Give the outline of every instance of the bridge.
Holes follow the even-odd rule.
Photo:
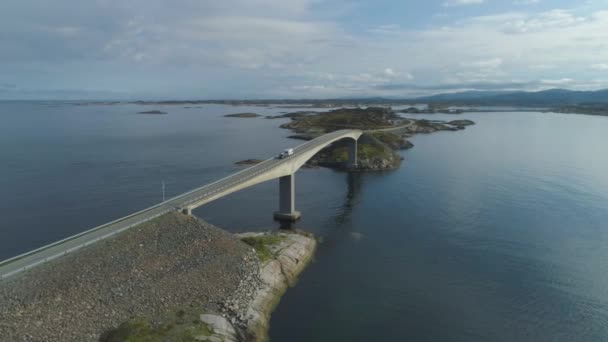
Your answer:
[[[339,140],[346,139],[350,141],[348,152],[348,163],[351,168],[357,165],[357,142],[363,131],[354,130],[341,130],[326,134],[295,147],[293,154],[283,159],[271,158],[253,166],[212,183],[190,191],[138,212],[37,249],[4,261],[0,263],[0,279],[4,279],[34,267],[78,250],[101,240],[108,238],[128,229],[172,211],[178,210],[186,214],[191,215],[193,209],[234,192],[274,179],[279,179],[279,204],[278,211],[273,214],[276,219],[294,221],[300,217],[300,213],[295,209],[295,173],[311,158],[322,149]]]

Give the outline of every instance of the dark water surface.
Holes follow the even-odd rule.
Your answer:
[[[315,260],[295,287],[289,290],[273,315],[270,332],[272,341],[604,341],[608,339],[608,132],[608,117],[513,112],[464,114],[458,118],[472,119],[479,124],[462,132],[446,132],[414,137],[415,148],[404,153],[405,163],[398,171],[379,173],[350,174],[323,169],[298,171],[296,183],[298,209],[304,213],[299,225],[323,238]],[[284,138],[290,133],[277,128],[284,120],[223,118],[223,114],[250,111],[266,114],[287,111],[280,109],[206,105],[201,108],[186,109],[179,106],[76,106],[68,104],[0,102],[0,190],[0,260],[152,205],[161,199],[161,181],[166,181],[168,196],[180,193],[238,170],[232,163],[245,158],[263,158],[299,142]],[[267,182],[204,206],[194,213],[233,232],[273,228],[272,213],[277,207],[278,182]],[[136,115],[137,110],[168,110],[169,116]],[[444,115],[416,116],[443,119]]]

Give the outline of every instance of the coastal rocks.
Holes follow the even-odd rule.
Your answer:
[[[237,165],[255,165],[260,163],[264,161],[265,160],[255,159],[247,159],[240,161],[234,163]]]
[[[221,316],[209,314],[200,314],[200,321],[207,325],[207,326],[212,333],[210,336],[202,335],[196,336],[193,338],[197,341],[222,342],[237,342],[237,335],[236,331],[230,322],[225,318]]]
[[[234,114],[230,114],[224,115],[224,117],[239,118],[253,118],[260,117],[261,115],[254,113],[236,113]]]
[[[412,123],[405,131],[406,133],[411,134],[426,134],[433,133],[439,131],[457,131],[469,125],[474,124],[471,120],[457,120],[449,122],[444,121],[432,120],[420,119],[422,120],[416,120],[410,119]],[[464,125],[459,125],[462,123]]]
[[[294,134],[296,135],[292,135],[288,136],[288,138],[292,139],[308,141],[313,139],[316,137],[310,134]]]
[[[294,286],[300,273],[304,270],[311,260],[316,249],[316,240],[311,235],[296,231],[294,232],[268,233],[255,233],[239,234],[240,238],[251,241],[271,241],[271,243],[256,244],[256,251],[265,246],[262,255],[270,255],[271,257],[262,262],[259,275],[261,285],[255,293],[253,301],[249,304],[246,310],[246,316],[248,320],[245,339],[253,341],[266,341],[270,315],[278,303],[280,298],[289,286]]]
[[[157,110],[151,110],[149,111],[142,111],[137,113],[137,114],[154,115],[163,115],[168,113],[163,111]]]
[[[470,120],[454,120],[449,122],[448,123],[448,124],[453,126],[460,130],[465,129],[466,126],[475,125],[475,122],[474,122]]]

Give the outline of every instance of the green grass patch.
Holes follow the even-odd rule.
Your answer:
[[[283,241],[286,237],[272,234],[270,235],[262,235],[260,236],[246,237],[241,240],[255,249],[257,255],[260,261],[264,262],[271,259],[275,257],[275,256],[271,251],[269,247],[278,244]]]
[[[374,132],[373,131],[372,136],[384,143],[390,146],[397,146],[401,144],[403,139],[399,136],[395,134],[388,132]]]
[[[392,158],[391,151],[386,149],[381,146],[368,144],[360,144],[358,147],[358,158],[362,160],[369,160],[375,158],[388,159]]]
[[[190,313],[180,310],[173,316],[169,317],[167,321],[161,324],[152,325],[149,321],[142,318],[133,319],[122,324],[117,329],[104,333],[100,339],[103,342],[167,342],[178,341],[183,342],[196,341],[196,337],[201,336],[211,336],[213,332],[208,325],[200,321],[198,315],[193,312]]]

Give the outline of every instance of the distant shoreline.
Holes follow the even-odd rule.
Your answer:
[[[576,114],[600,116],[608,116],[608,104],[559,104],[539,106],[494,104],[482,103],[466,103],[450,102],[442,103],[405,100],[367,100],[363,99],[357,100],[336,100],[312,99],[306,100],[299,100],[178,100],[156,101],[67,101],[79,106],[98,105],[107,106],[125,104],[132,104],[146,106],[152,105],[169,106],[183,106],[187,109],[201,108],[200,105],[207,105],[211,104],[235,106],[270,107],[290,109],[292,108],[329,109],[341,108],[378,106],[382,107],[409,106],[410,111],[398,110],[408,114],[445,114],[454,115],[470,113],[503,113],[517,111],[566,114]],[[418,108],[418,106],[426,104],[427,108]]]

